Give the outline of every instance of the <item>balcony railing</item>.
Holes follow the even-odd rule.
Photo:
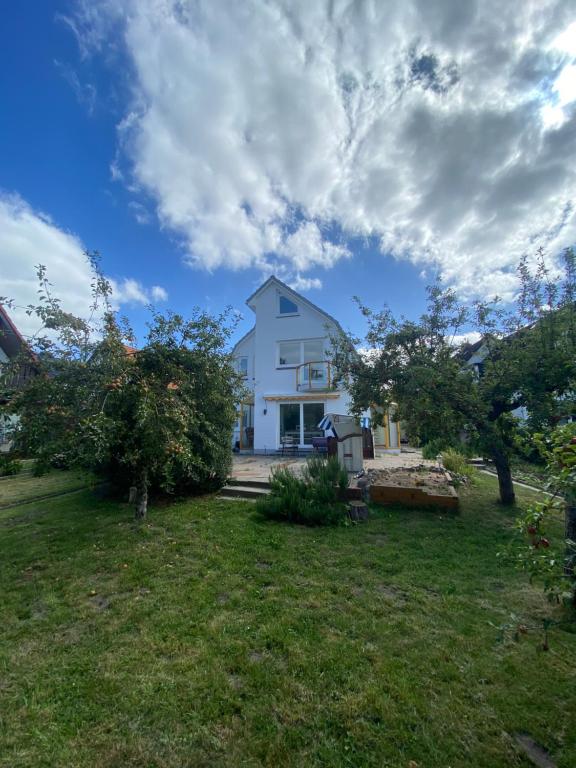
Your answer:
[[[333,379],[331,365],[329,361],[313,361],[304,363],[297,367],[296,372],[296,387],[297,391],[324,391],[333,389]]]

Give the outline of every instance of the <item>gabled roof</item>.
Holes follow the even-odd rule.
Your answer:
[[[339,322],[332,316],[300,294],[281,281],[276,276],[272,275],[246,300],[246,304],[254,311],[253,302],[255,298],[272,285],[275,285],[283,291],[291,295],[301,302],[322,315],[335,324],[338,329],[343,331]]]
[[[15,357],[24,348],[29,348],[26,342],[6,311],[3,305],[0,304],[0,346],[9,358]]]
[[[252,334],[253,334],[255,330],[255,326],[254,326],[237,341],[232,349],[233,354],[236,349],[236,348]]]

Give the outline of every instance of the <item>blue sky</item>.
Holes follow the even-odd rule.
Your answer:
[[[101,251],[103,271],[115,282],[118,305],[142,334],[146,301],[184,313],[195,304],[218,312],[230,303],[245,313],[238,335],[248,329],[251,315],[243,300],[272,272],[296,287],[354,331],[362,328],[352,295],[375,307],[387,303],[394,312],[413,316],[423,309],[425,281],[438,272],[466,298],[514,293],[514,268],[519,256],[541,242],[553,258],[562,247],[576,242],[576,12],[568,1],[510,3],[496,14],[490,4],[408,1],[403,9],[393,3],[260,2],[233,3],[109,0],[7,4],[0,29],[0,291],[23,305],[33,298],[33,265],[43,261],[67,306],[80,313],[86,305],[85,272],[79,260],[82,247]]]

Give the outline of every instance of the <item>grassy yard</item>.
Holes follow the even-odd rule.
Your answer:
[[[89,482],[86,474],[76,471],[51,470],[45,475],[38,477],[34,477],[28,472],[24,472],[18,475],[0,478],[0,517],[2,517],[2,508],[35,498],[69,491],[85,487]]]
[[[202,766],[318,766],[451,768],[530,766],[515,744],[513,735],[525,731],[548,749],[559,768],[576,766],[576,634],[555,630],[549,652],[539,651],[540,635],[531,633],[520,643],[498,641],[498,627],[509,620],[511,610],[530,624],[551,612],[540,593],[527,586],[525,578],[495,557],[510,539],[512,515],[494,505],[495,481],[483,475],[474,490],[466,491],[460,516],[395,509],[382,511],[363,526],[328,530],[303,528],[259,521],[251,504],[205,498],[152,509],[148,524],[136,529],[126,506],[95,499],[87,492],[21,507],[0,521],[0,767],[195,768]]]

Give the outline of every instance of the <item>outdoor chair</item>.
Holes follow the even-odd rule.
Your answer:
[[[312,439],[312,446],[315,453],[323,453],[323,454],[328,452],[328,442],[326,437],[317,437]]]
[[[287,454],[293,454],[297,453],[298,449],[298,442],[296,438],[292,436],[285,436],[280,439],[281,451],[281,455],[283,456]]]

